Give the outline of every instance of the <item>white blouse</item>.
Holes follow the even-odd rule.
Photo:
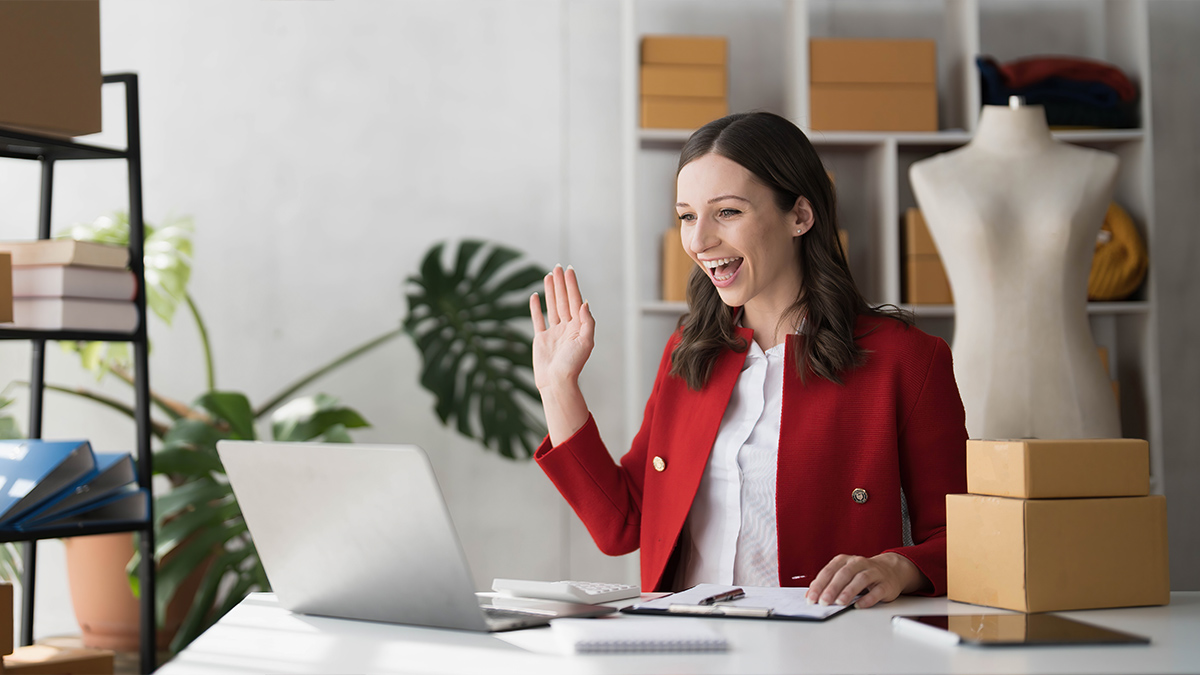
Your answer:
[[[684,545],[679,588],[685,588],[698,583],[711,583],[759,586],[779,586],[777,529],[775,504],[778,446],[781,421],[785,342],[775,346],[765,352],[751,339],[746,360],[735,386],[684,528]]]

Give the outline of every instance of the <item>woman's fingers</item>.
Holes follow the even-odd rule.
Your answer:
[[[590,306],[587,302],[583,302],[580,308],[581,328],[580,333],[581,337],[589,344],[594,340],[595,321],[590,311]]]
[[[545,319],[540,304],[540,300],[538,295],[535,291],[530,298],[530,312],[535,334],[546,331]]]
[[[560,320],[564,322],[569,322],[574,319],[574,314],[572,311],[572,304],[568,296],[568,290],[564,271],[561,265],[556,265],[552,273],[554,282],[555,296],[557,306],[557,310]]]
[[[565,281],[568,301],[572,312],[572,316],[577,316],[580,308],[583,302],[575,270],[569,266],[565,272]]]
[[[818,574],[812,582],[806,595],[806,599],[811,603],[815,603],[819,601],[830,582],[838,570],[844,565],[844,560],[849,557],[845,555],[838,555],[833,558]]]
[[[560,321],[556,299],[554,276],[553,272],[544,277],[544,288],[546,296],[546,302],[548,323],[550,327],[557,325]]]

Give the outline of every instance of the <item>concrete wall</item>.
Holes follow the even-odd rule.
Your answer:
[[[104,0],[103,67],[106,72],[137,71],[141,82],[146,216],[154,223],[178,213],[196,218],[196,258],[192,289],[212,333],[219,387],[243,391],[260,402],[298,375],[395,325],[406,310],[402,283],[435,240],[483,237],[519,247],[541,264],[574,263],[599,322],[596,351],[582,383],[605,436],[616,441],[624,436],[622,362],[619,26],[618,3],[595,0],[396,2],[377,0],[298,2]],[[480,588],[496,576],[635,580],[636,560],[604,558],[534,464],[505,461],[441,427],[432,414],[432,398],[417,386],[418,357],[405,337],[310,387],[339,396],[375,425],[355,437],[364,442],[415,442],[430,451]],[[1194,231],[1197,140],[1191,117],[1200,87],[1184,50],[1198,35],[1197,7],[1186,2],[1150,2],[1154,71],[1158,237],[1153,253],[1159,300],[1175,587],[1200,589],[1200,544],[1196,535],[1197,451],[1197,322],[1185,309],[1197,306],[1198,284],[1187,272],[1197,248]],[[63,226],[126,207],[123,164],[59,164],[54,224]],[[153,386],[186,401],[203,390],[199,344],[186,314],[169,327],[151,320]],[[47,398],[45,436],[89,436],[100,450],[126,450],[131,445],[131,424],[95,406],[53,393]],[[36,165],[0,160],[0,238],[26,238],[36,233],[38,172]],[[36,635],[74,633],[59,543],[41,544]],[[71,358],[51,348],[47,379],[126,395],[122,385],[89,382]],[[28,377],[28,347],[0,342],[0,383]],[[105,99],[105,141],[122,144],[119,90],[110,87]]]

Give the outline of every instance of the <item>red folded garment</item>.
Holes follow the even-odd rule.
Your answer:
[[[1136,99],[1137,93],[1136,87],[1120,69],[1103,62],[1075,57],[1057,56],[1037,56],[1001,64],[999,69],[1007,87],[1011,89],[1024,88],[1054,77],[1079,81],[1100,82],[1111,86],[1118,94],[1122,101],[1131,101]]]

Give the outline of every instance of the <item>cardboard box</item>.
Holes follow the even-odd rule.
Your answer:
[[[727,41],[725,37],[707,36],[664,35],[660,36],[643,36],[641,48],[641,64],[716,65],[724,66],[727,62]]]
[[[109,675],[113,674],[114,656],[112,651],[84,648],[69,648],[37,644],[19,648],[9,655],[3,657],[5,673],[24,675]]]
[[[58,0],[51,2],[36,0],[0,0],[0,93],[0,126],[58,137],[68,137],[101,132],[101,92],[99,0]]]
[[[13,585],[8,582],[0,582],[0,656],[11,654],[14,648],[14,604]]]
[[[810,43],[810,106],[811,128],[817,130],[913,131],[934,131],[938,130],[936,42],[929,40],[879,40],[813,39]]]
[[[723,98],[727,95],[727,79],[725,66],[645,64],[641,66],[640,93],[644,96],[673,96]]]
[[[13,321],[13,288],[12,275],[11,254],[6,252],[0,252],[0,323],[5,323]]]
[[[664,233],[662,241],[662,300],[672,302],[681,302],[686,301],[686,293],[687,283],[695,263],[688,255],[682,245],[679,227],[673,227]]]
[[[723,117],[728,114],[728,105],[725,98],[688,97],[651,97],[647,96],[642,98],[642,128],[696,129],[713,120]]]
[[[810,93],[811,129],[823,131],[909,131],[930,132],[937,131],[937,104],[935,87],[914,85],[812,85]]]
[[[1032,500],[957,493],[946,497],[948,594],[950,600],[1026,612],[1039,612],[1168,604],[1170,592],[1165,498],[1160,495],[1140,497]]]
[[[936,254],[930,255],[906,255],[905,264],[905,299],[908,304],[953,304],[953,297],[951,288],[940,257]]]
[[[917,207],[910,207],[905,211],[904,222],[904,242],[906,255],[914,255],[938,254],[938,250],[921,212]]]
[[[1147,441],[1138,439],[1045,440],[1041,439],[997,440],[973,440],[967,440],[967,487],[969,493],[1031,499],[1097,497],[1142,496],[1149,494],[1149,451]]]

